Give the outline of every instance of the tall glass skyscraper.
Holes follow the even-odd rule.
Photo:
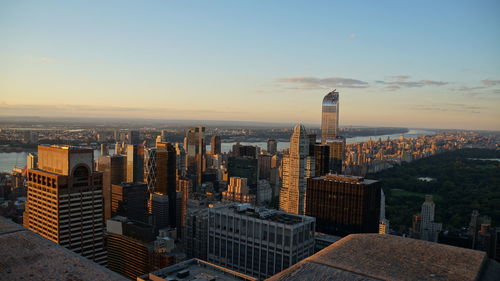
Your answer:
[[[334,90],[326,95],[323,100],[322,105],[322,111],[321,134],[321,143],[325,144],[330,141],[333,141],[339,132],[339,93]]]

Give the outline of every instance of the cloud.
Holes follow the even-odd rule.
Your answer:
[[[23,116],[29,115],[54,116],[69,116],[80,117],[84,116],[114,117],[118,116],[127,117],[163,117],[188,116],[195,114],[215,115],[226,114],[242,114],[247,113],[242,111],[220,110],[208,110],[188,108],[181,109],[179,108],[155,107],[132,107],[110,106],[81,105],[69,104],[39,105],[41,104],[15,104],[11,105],[1,101],[0,106],[0,115]]]
[[[348,37],[350,39],[354,39],[358,37],[358,35],[353,33],[351,34],[349,34]]]
[[[477,114],[481,113],[481,110],[486,109],[487,109],[487,107],[481,106],[477,106],[465,104],[449,103],[440,103],[442,104],[437,104],[415,105],[411,107],[412,110],[423,111],[430,111],[453,112],[459,112],[466,113]]]
[[[54,58],[48,57],[42,57],[28,56],[24,56],[23,59],[29,62],[43,64],[51,64],[57,62],[58,60]]]
[[[406,75],[397,75],[393,76],[386,76],[386,79],[383,81],[376,81],[376,83],[386,85],[385,89],[390,90],[397,90],[401,88],[417,88],[427,86],[441,86],[449,84],[448,82],[431,80],[409,81],[410,76]]]
[[[360,80],[350,78],[332,77],[326,78],[304,77],[288,77],[286,78],[281,78],[277,79],[277,82],[282,83],[299,85],[299,87],[292,87],[289,89],[318,89],[337,88],[335,87],[344,88],[366,88],[370,85],[367,82]]]
[[[489,87],[492,86],[500,85],[500,80],[491,80],[488,79],[480,81],[485,85]]]

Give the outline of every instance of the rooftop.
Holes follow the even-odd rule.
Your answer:
[[[367,185],[372,184],[379,181],[375,180],[369,179],[366,179],[363,177],[348,175],[328,174],[328,175],[312,178],[314,179],[318,179],[331,181],[344,182],[348,182]]]
[[[20,225],[16,224],[5,218],[0,216],[0,279],[13,280],[92,280],[128,280],[117,274],[58,245],[24,228]]]
[[[153,280],[157,281],[164,280],[191,281],[208,281],[212,280],[223,281],[234,281],[239,280],[256,281],[257,279],[253,277],[210,263],[197,259],[192,259],[149,273],[149,274],[138,277],[137,280],[142,281],[146,281]]]
[[[273,209],[269,209],[261,206],[255,206],[249,203],[236,203],[232,204],[229,204],[218,206],[210,209],[216,211],[230,212],[239,215],[246,216],[263,220],[266,220],[284,224],[291,225],[298,224],[307,221],[314,220],[314,218],[307,216],[293,214]]]
[[[488,259],[486,253],[478,251],[396,236],[377,234],[352,234],[333,244],[318,253],[267,279],[269,281],[288,280],[292,281],[305,280],[452,280],[471,281],[476,280],[485,281],[494,280],[500,273],[500,266],[496,261]]]

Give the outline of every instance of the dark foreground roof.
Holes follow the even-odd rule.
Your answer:
[[[71,280],[75,281],[84,280],[129,280],[121,276],[52,242],[0,216],[0,280]]]
[[[484,281],[495,280],[500,274],[500,266],[496,261],[488,259],[486,253],[478,251],[390,235],[374,234],[354,234],[344,238],[314,255],[267,279],[268,281],[289,280],[293,281],[306,280],[449,280],[471,281],[478,280]]]

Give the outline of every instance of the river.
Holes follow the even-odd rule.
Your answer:
[[[26,158],[29,152],[0,152],[0,172],[9,172],[15,167],[21,167],[25,166],[26,162]],[[393,139],[398,138],[402,135],[406,137],[406,138],[422,136],[423,135],[432,135],[436,132],[426,130],[414,129],[410,129],[407,133],[401,134],[395,134],[375,136],[368,136],[348,138],[346,143],[367,142],[370,138],[373,140],[378,140],[380,137],[383,141],[388,138]],[[245,145],[254,145],[258,146],[262,149],[267,149],[267,142],[240,142],[240,144]],[[221,148],[222,152],[229,152],[232,148],[232,146],[236,143],[232,142],[233,143],[222,143]],[[289,142],[278,142],[277,147],[278,150],[281,150],[289,148]],[[97,159],[100,155],[100,151],[95,149],[94,154],[94,158]],[[110,149],[111,155],[114,151],[114,149]],[[208,144],[207,151],[209,151],[210,147]]]

